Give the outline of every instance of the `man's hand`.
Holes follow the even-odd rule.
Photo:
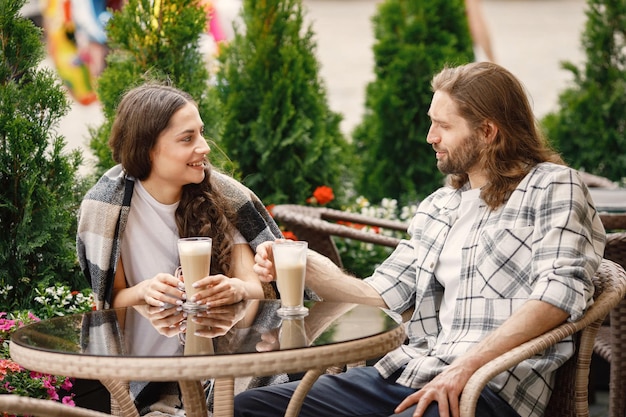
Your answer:
[[[396,413],[401,412],[415,404],[417,404],[413,417],[421,417],[432,402],[438,402],[439,413],[440,417],[459,417],[460,413],[459,406],[459,400],[462,392],[467,382],[474,372],[470,367],[466,367],[460,364],[453,364],[427,384],[421,389],[412,394],[402,401],[394,411]]]
[[[255,257],[254,256],[255,263],[253,267],[254,272],[258,275],[259,279],[264,282],[270,282],[274,280],[276,275],[273,260],[272,241],[267,241],[257,246]]]
[[[399,404],[395,411],[400,412],[417,403],[414,417],[421,417],[430,403],[437,401],[441,417],[458,417],[460,396],[467,382],[476,370],[488,362],[535,337],[540,335],[564,322],[568,318],[568,313],[548,303],[537,300],[528,300],[518,309],[498,328],[489,334],[483,340],[457,359],[440,374],[418,391],[412,394]]]

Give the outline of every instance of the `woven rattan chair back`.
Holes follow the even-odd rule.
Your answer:
[[[609,387],[609,417],[624,417],[626,413],[626,299],[622,299],[618,305],[610,312],[609,320],[600,328],[594,344],[594,353],[610,364]],[[626,269],[626,232],[619,232],[615,233],[608,233],[604,257],[617,263]],[[613,229],[626,229],[626,216],[610,215],[609,221],[604,226],[608,229],[607,225],[611,225]]]
[[[604,259],[593,279],[595,288],[594,303],[580,320],[573,322],[568,322],[510,351],[488,363],[477,371],[468,382],[461,397],[461,417],[474,417],[476,401],[485,385],[495,376],[514,365],[543,351],[569,335],[576,335],[577,350],[575,355],[557,371],[555,387],[546,411],[544,415],[548,417],[589,417],[588,393],[590,365],[594,342],[598,329],[606,316],[623,298],[626,293],[626,273],[621,266],[609,260]]]

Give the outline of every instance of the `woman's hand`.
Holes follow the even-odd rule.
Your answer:
[[[256,254],[254,258],[255,263],[253,267],[254,272],[256,273],[261,281],[270,282],[274,280],[276,275],[275,267],[274,269],[272,246],[273,242],[268,241],[261,244],[257,247]]]
[[[127,280],[124,269],[122,258],[120,257],[114,279],[112,307],[122,307],[139,305],[144,304],[157,307],[164,308],[174,305],[182,305],[185,298],[184,287],[182,281],[176,276],[166,273],[160,273],[149,279],[142,281],[131,287],[127,287]]]
[[[230,278],[221,274],[208,276],[202,279],[193,284],[197,291],[194,295],[190,297],[188,301],[200,305],[205,305],[212,308],[214,307],[234,304],[248,298],[246,287],[243,281],[237,278]]]
[[[183,288],[181,280],[170,274],[164,273],[160,273],[155,276],[136,285],[135,289],[146,304],[157,307],[167,307],[173,305],[182,305],[186,297],[185,293],[180,289]]]

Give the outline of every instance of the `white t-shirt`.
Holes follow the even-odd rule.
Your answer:
[[[174,274],[179,262],[177,243],[179,236],[174,215],[179,202],[170,205],[162,204],[152,197],[142,185],[140,181],[136,181],[131,205],[126,227],[121,240],[121,255],[128,286],[133,286],[162,272]]]
[[[173,274],[179,265],[179,257],[177,245],[179,235],[175,220],[175,212],[178,206],[178,202],[170,205],[160,203],[149,194],[140,181],[136,181],[133,196],[126,227],[121,240],[121,255],[128,286],[133,286],[140,282],[153,277],[158,273],[164,272]],[[233,238],[234,244],[248,244],[245,239],[238,230],[235,230]]]
[[[447,237],[437,265],[434,272],[435,276],[439,282],[445,289],[439,312],[439,319],[442,326],[441,337],[446,337],[450,330],[453,322],[455,303],[458,293],[458,288],[461,264],[461,254],[463,245],[478,214],[478,209],[480,205],[480,189],[477,188],[466,191],[462,193],[462,200],[457,212],[456,220],[451,228]]]

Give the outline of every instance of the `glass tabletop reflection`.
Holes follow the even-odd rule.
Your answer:
[[[129,357],[164,357],[198,355],[228,355],[304,348],[333,344],[370,337],[401,326],[383,310],[375,307],[345,303],[306,301],[305,306],[310,310],[306,316],[285,318],[276,315],[281,303],[277,300],[248,300],[234,305],[211,308],[202,312],[185,314],[174,306],[163,308],[140,306],[96,311],[53,318],[28,325],[13,333],[12,342],[31,349],[57,353],[83,355]]]

